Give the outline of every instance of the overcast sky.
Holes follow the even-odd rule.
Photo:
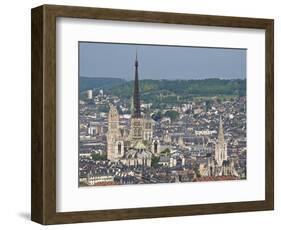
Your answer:
[[[217,78],[229,79],[246,78],[246,49],[205,48],[200,47],[167,46],[145,45],[125,44],[81,42],[79,44],[80,72],[80,76],[91,77],[111,77],[122,78],[128,80],[133,80],[134,76],[134,62],[137,49],[139,64],[139,75],[140,79],[194,79]]]

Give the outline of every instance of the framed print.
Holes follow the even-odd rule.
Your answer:
[[[53,224],[194,215],[266,210],[274,210],[274,65],[273,20],[265,19],[170,13],[48,5],[32,8],[32,201],[31,220],[43,224]]]

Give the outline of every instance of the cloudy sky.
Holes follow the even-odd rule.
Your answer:
[[[240,49],[213,48],[201,47],[172,46],[152,45],[120,44],[110,43],[79,42],[79,62],[80,76],[91,77],[111,77],[122,78],[128,80],[133,80],[134,76],[134,64],[136,53],[138,53],[140,79],[199,79],[212,78],[235,79],[239,78],[242,79],[246,78],[246,49]]]

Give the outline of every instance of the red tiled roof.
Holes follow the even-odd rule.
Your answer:
[[[93,185],[95,186],[103,186],[114,185],[117,183],[113,182],[98,182]]]
[[[231,180],[235,180],[239,179],[235,176],[228,175],[230,176],[208,176],[197,178],[193,181],[203,182],[208,181],[220,181]]]

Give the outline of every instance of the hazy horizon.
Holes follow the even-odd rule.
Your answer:
[[[137,50],[139,65],[139,80],[201,80],[215,78],[228,80],[235,79],[246,79],[246,49],[222,48],[198,47],[176,46],[125,44],[107,43],[85,42],[79,42],[79,76],[91,78],[118,78],[129,81],[134,79],[134,63]]]

